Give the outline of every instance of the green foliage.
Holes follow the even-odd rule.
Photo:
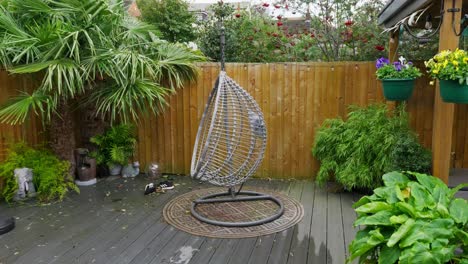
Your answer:
[[[195,39],[195,34],[192,25],[196,21],[194,14],[188,10],[189,6],[188,2],[183,0],[137,0],[137,4],[141,13],[141,18],[146,22],[155,26],[162,34],[163,39],[173,42],[188,42]]]
[[[15,145],[11,148],[5,161],[0,166],[0,178],[4,180],[6,184],[0,194],[0,197],[9,202],[11,201],[16,192],[18,187],[14,174],[15,169],[24,167],[31,168],[33,172],[33,182],[36,188],[39,201],[45,203],[57,199],[62,200],[69,190],[73,190],[79,193],[79,190],[73,182],[73,180],[69,174],[69,169],[70,165],[68,161],[60,160],[48,150],[44,149],[34,149],[29,147],[24,143],[20,143]]]
[[[109,165],[113,163],[124,165],[128,164],[129,159],[133,156],[135,149],[137,141],[135,127],[130,124],[120,124],[122,125],[113,126],[103,134],[92,137],[90,140],[93,143],[98,146],[98,150],[90,154],[95,157],[98,164],[105,164]]]
[[[453,80],[457,81],[461,84],[468,85],[468,52],[457,48],[455,51],[445,50],[437,54],[431,59],[425,63],[429,74],[432,78],[443,80]]]
[[[354,226],[363,226],[350,245],[351,255],[348,260],[348,263],[359,257],[359,263],[383,263],[388,264],[401,263],[465,263],[468,259],[468,203],[465,199],[454,198],[454,194],[462,187],[468,184],[461,185],[451,191],[440,179],[428,175],[410,172],[405,173],[391,172],[383,175],[384,186],[376,189],[372,195],[363,197],[353,205],[358,216]],[[455,249],[462,248],[464,252],[463,255],[455,255]]]
[[[159,113],[166,104],[165,96],[173,92],[187,81],[195,80],[198,72],[195,62],[206,60],[201,54],[190,50],[184,45],[172,44],[158,38],[158,28],[128,16],[121,1],[95,0],[41,0],[2,0],[0,7],[0,65],[11,73],[20,74],[38,73],[42,78],[41,84],[30,94],[26,93],[16,98],[0,108],[0,122],[14,124],[24,122],[29,114],[34,113],[49,121],[56,112],[59,102],[67,102],[79,98],[80,102],[96,105],[97,115],[110,116],[113,121],[119,118],[125,121],[136,120],[141,112]]]
[[[417,136],[410,130],[407,114],[404,109],[404,105],[397,108],[394,112],[390,114],[385,104],[375,104],[363,109],[352,105],[346,121],[339,119],[327,119],[317,133],[312,151],[313,155],[320,161],[320,168],[316,180],[321,185],[333,177],[348,190],[355,188],[373,189],[382,185],[381,175],[392,170],[404,170],[415,169],[420,172],[427,172],[430,168],[431,156],[418,142]],[[414,162],[400,162],[406,160]]]

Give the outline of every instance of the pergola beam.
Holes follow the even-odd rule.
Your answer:
[[[448,179],[450,170],[450,162],[452,142],[452,136],[454,120],[454,104],[448,103],[444,103],[440,97],[439,82],[437,82],[436,87],[434,105],[433,125],[432,146],[433,168],[433,175],[448,183]],[[452,25],[460,25],[460,21],[461,17],[463,0],[454,0],[455,6],[453,6],[453,1],[444,1],[444,16],[439,38],[439,51],[450,49],[451,50],[455,50],[459,44],[459,38],[454,32]],[[455,13],[446,11],[454,7],[455,8],[459,8],[460,11]]]

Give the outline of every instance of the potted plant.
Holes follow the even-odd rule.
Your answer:
[[[106,164],[109,168],[110,175],[119,175],[122,169],[122,166],[128,164],[129,159],[133,156],[137,140],[134,126],[129,124],[120,124],[122,125],[113,126],[103,134],[92,137],[90,141],[98,147],[97,151],[92,152],[91,156],[95,158],[98,164]]]
[[[408,61],[403,57],[401,56],[398,61],[392,63],[386,58],[382,57],[376,61],[376,67],[377,69],[376,74],[378,79],[382,81],[384,96],[387,100],[394,101],[403,101],[408,99],[411,97],[414,87],[414,80],[422,75],[419,69],[415,67],[412,62]]]
[[[350,246],[350,255],[347,262],[348,263],[359,257],[359,263],[384,263],[388,264],[399,263],[467,263],[468,257],[468,202],[464,199],[454,197],[455,193],[468,184],[463,184],[451,189],[439,179],[430,175],[408,172],[391,172],[383,176],[384,186],[376,189],[372,195],[363,197],[353,205],[358,216],[354,226],[361,226]],[[462,248],[462,253],[456,250]]]
[[[443,101],[453,103],[468,103],[468,53],[463,50],[457,49],[454,51],[446,50],[442,51],[425,63],[428,70],[429,75],[435,79],[439,79],[440,85],[440,93]]]

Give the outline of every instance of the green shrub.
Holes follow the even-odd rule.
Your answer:
[[[348,262],[360,257],[359,263],[422,263],[426,264],[437,263],[468,263],[468,202],[463,199],[454,198],[454,194],[468,183],[451,190],[442,181],[437,178],[423,174],[409,172],[405,174],[396,171],[383,175],[384,187],[377,188],[371,196],[365,196],[353,205],[358,216],[354,226],[363,226],[350,245],[351,255]],[[457,248],[462,248],[464,252],[460,255],[454,254]]]
[[[25,167],[32,169],[34,175],[33,182],[37,190],[37,196],[40,202],[48,202],[57,199],[61,201],[69,190],[79,191],[69,174],[69,169],[70,165],[68,161],[60,160],[48,150],[44,149],[33,149],[24,143],[18,143],[11,148],[5,161],[0,166],[0,177],[5,181],[5,185],[0,195],[5,201],[10,203],[18,188],[16,180],[14,176],[14,169]]]
[[[426,172],[430,170],[431,160],[430,152],[424,149],[419,143],[416,135],[409,127],[408,118],[403,105],[390,114],[385,104],[376,104],[363,108],[351,106],[347,120],[337,119],[327,119],[317,133],[312,152],[321,163],[317,178],[317,182],[321,185],[333,177],[348,190],[355,188],[366,189],[373,189],[382,185],[381,174],[395,170],[411,170],[419,172]]]
[[[103,134],[92,137],[90,140],[93,143],[98,146],[98,150],[91,153],[91,156],[95,158],[98,164],[105,164],[109,165],[113,163],[124,165],[128,164],[129,159],[133,156],[135,149],[137,141],[135,127],[130,124],[120,124],[112,127]]]

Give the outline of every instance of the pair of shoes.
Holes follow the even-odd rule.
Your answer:
[[[174,189],[174,186],[173,182],[169,181],[164,181],[159,183],[159,188],[160,186],[162,190],[169,190]]]
[[[164,182],[160,182],[158,186],[154,186],[156,185],[154,183],[150,183],[145,186],[145,190],[144,194],[146,195],[150,194],[154,192],[160,193],[166,191],[164,190],[169,190],[174,189],[174,186],[172,182],[168,181],[162,181]]]

